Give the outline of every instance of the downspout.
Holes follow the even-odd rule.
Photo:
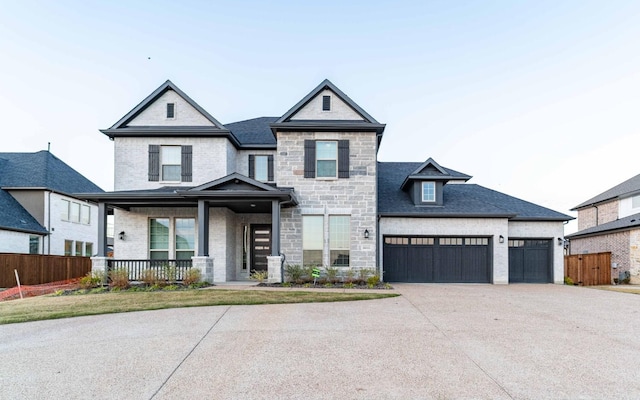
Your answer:
[[[595,226],[598,226],[599,224],[599,210],[597,205],[594,205],[594,207],[596,210],[596,214],[595,218],[596,216]]]
[[[47,254],[49,255],[51,254],[50,250],[51,240],[52,229],[51,228],[51,191],[48,191],[48,198],[47,205],[48,209],[47,214],[48,219],[47,226],[48,231],[49,229],[49,233],[47,236]]]

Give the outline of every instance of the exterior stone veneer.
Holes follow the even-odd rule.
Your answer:
[[[302,239],[302,215],[325,215],[324,255],[323,264],[329,265],[329,252],[328,215],[350,215],[350,267],[358,269],[363,268],[376,268],[376,250],[375,246],[377,198],[377,169],[376,154],[377,142],[376,133],[370,132],[278,132],[276,166],[278,187],[294,187],[300,203],[299,207],[281,210],[281,251],[286,254],[286,264],[303,264]],[[332,179],[304,178],[304,140],[349,140],[350,178]],[[364,230],[369,230],[370,236],[369,240],[364,238]]]

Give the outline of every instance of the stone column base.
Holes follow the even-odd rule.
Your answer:
[[[278,283],[282,282],[282,271],[281,267],[282,267],[281,263],[282,259],[281,256],[267,256],[268,266],[268,283]]]
[[[214,279],[214,258],[205,256],[193,256],[192,259],[192,268],[198,269],[201,274],[200,282],[206,282],[213,283]]]

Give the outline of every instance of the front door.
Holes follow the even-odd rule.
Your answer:
[[[251,225],[251,264],[250,271],[256,270],[257,271],[268,271],[267,256],[271,255],[271,225]]]

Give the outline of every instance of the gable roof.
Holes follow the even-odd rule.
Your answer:
[[[100,131],[111,138],[127,136],[221,136],[227,136],[237,147],[239,144],[237,140],[225,126],[218,121],[185,93],[169,80],[167,80],[135,107],[108,129],[101,129]],[[199,112],[205,118],[212,123],[212,126],[129,126],[127,125],[169,90],[174,91],[191,106]]]
[[[227,184],[231,183],[238,184],[238,190],[247,190],[278,191],[278,189],[273,186],[264,183],[245,176],[236,172],[235,172],[226,176],[190,189],[186,192],[200,192],[204,191],[215,190],[218,188],[225,188],[222,190],[229,190]],[[181,191],[177,192],[181,194]]]
[[[606,201],[616,199],[614,198],[626,197],[626,195],[631,195],[637,192],[640,193],[640,174],[639,174],[615,186],[580,204],[571,209],[572,211]]]
[[[578,237],[595,236],[601,234],[611,233],[617,231],[629,230],[636,228],[640,228],[640,213],[632,215],[620,219],[592,227],[565,236],[570,239]]]
[[[549,209],[502,193],[474,184],[451,184],[443,186],[443,206],[416,206],[407,193],[402,190],[402,184],[407,176],[420,169],[425,163],[397,162],[378,162],[378,208],[380,216],[429,217],[433,218],[452,217],[469,217],[508,218],[514,220],[529,221],[566,221],[574,218]],[[466,176],[455,171],[442,167],[443,170]]]
[[[66,194],[94,192],[103,192],[103,190],[48,151],[41,151],[33,153],[0,153],[0,188],[19,188],[26,189],[31,188],[46,189]]]
[[[403,190],[407,188],[410,182],[416,180],[422,181],[424,180],[439,181],[460,180],[466,181],[472,178],[471,176],[452,170],[440,166],[436,161],[431,158],[429,158],[406,177],[401,186]]]
[[[7,230],[39,234],[41,235],[49,233],[27,210],[22,207],[16,199],[4,190],[0,189],[0,230]]]
[[[274,135],[277,130],[291,130],[306,129],[334,131],[346,130],[357,131],[374,131],[378,133],[379,137],[378,142],[380,142],[385,126],[377,121],[331,82],[327,78],[276,121],[270,125]],[[332,91],[336,96],[355,112],[362,117],[362,120],[291,120],[292,117],[325,89]]]

